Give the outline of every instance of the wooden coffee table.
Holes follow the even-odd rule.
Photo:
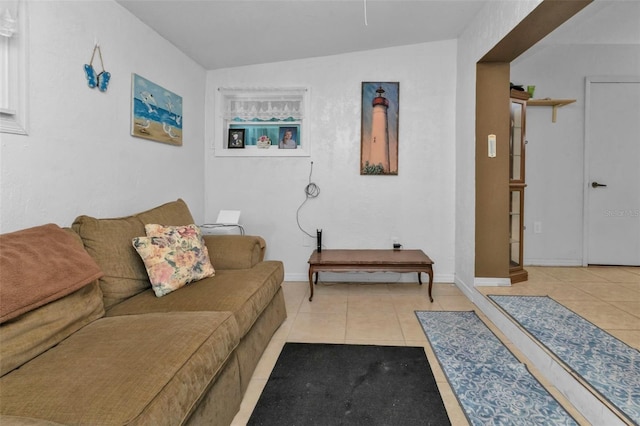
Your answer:
[[[420,285],[422,285],[421,272],[429,274],[429,286],[428,290],[430,302],[433,302],[432,294],[433,274],[433,261],[421,250],[400,250],[368,249],[364,250],[348,249],[329,249],[319,252],[315,250],[309,258],[309,274],[310,294],[309,301],[313,301],[314,289],[313,273],[315,276],[315,283],[317,284],[319,271],[332,272],[348,272],[352,271],[369,272],[417,272]]]

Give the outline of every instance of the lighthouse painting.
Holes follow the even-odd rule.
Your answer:
[[[362,89],[361,152],[360,171],[362,175],[398,175],[398,132],[399,110],[399,82],[362,82]]]

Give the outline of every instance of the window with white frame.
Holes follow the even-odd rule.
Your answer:
[[[217,146],[215,152],[217,156],[293,156],[297,157],[310,155],[310,145],[306,127],[308,97],[309,93],[308,88],[293,88],[280,87],[276,88],[219,88],[217,96],[217,128],[221,130],[216,136]]]
[[[0,133],[27,134],[27,98],[26,94],[27,80],[27,50],[26,0],[0,0]]]

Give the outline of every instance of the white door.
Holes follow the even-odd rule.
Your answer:
[[[586,263],[608,265],[640,265],[640,77],[636,78],[588,78],[586,83],[585,150],[585,231]]]

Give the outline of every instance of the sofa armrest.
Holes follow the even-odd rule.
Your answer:
[[[208,250],[211,261],[215,269],[249,269],[265,259],[266,241],[261,237],[257,236],[235,235],[203,235]]]

